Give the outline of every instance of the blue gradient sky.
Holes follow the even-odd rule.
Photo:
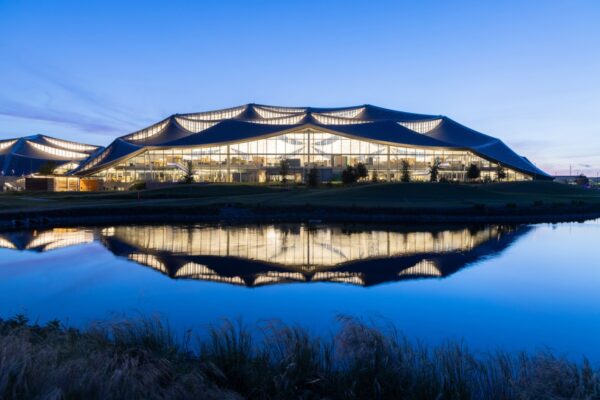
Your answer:
[[[477,130],[496,136],[549,172],[581,171],[596,176],[600,168],[600,1],[409,2],[285,1],[128,2],[120,1],[36,1],[0,0],[0,139],[39,133],[106,146],[114,137],[139,129],[172,113],[200,111],[252,102],[282,105],[338,106],[368,103],[401,110],[446,115]]]

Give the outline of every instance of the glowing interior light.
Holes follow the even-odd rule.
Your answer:
[[[254,106],[253,108],[256,113],[262,118],[270,119],[271,118],[278,118],[288,116],[292,116],[303,112],[302,110],[300,111],[276,111],[266,108]]]
[[[399,276],[425,276],[440,277],[443,275],[440,271],[436,266],[431,260],[423,260],[411,267],[404,270],[399,273]]]
[[[183,117],[190,119],[202,120],[207,121],[217,121],[221,120],[234,118],[238,116],[246,110],[247,105],[226,109],[206,112],[186,114],[182,114]]]
[[[307,281],[305,277],[302,273],[296,272],[286,272],[270,271],[265,274],[261,274],[254,280],[253,285],[256,286],[285,281],[296,281],[300,282]]]
[[[259,124],[276,125],[291,125],[298,124],[307,114],[302,113],[300,114],[291,116],[287,116],[276,118],[256,120],[248,120],[248,122]]]
[[[69,150],[80,151],[86,152],[87,151],[94,151],[99,147],[95,146],[87,145],[71,142],[56,139],[47,137],[44,139],[55,145]]]
[[[16,249],[16,247],[13,243],[8,240],[4,239],[5,238],[0,237],[0,248]]]
[[[94,239],[93,233],[89,231],[73,229],[54,229],[54,230],[43,232],[37,236],[32,241],[27,244],[26,249],[31,249],[42,248],[43,251],[49,251],[55,249],[73,246],[80,244],[92,243]]]
[[[1,150],[8,147],[12,146],[13,144],[17,142],[17,140],[10,140],[12,141],[0,142],[0,150]]]
[[[209,268],[205,265],[191,262],[185,264],[180,268],[176,271],[175,277],[183,277],[203,275],[216,275],[215,271]]]
[[[464,251],[490,239],[490,235],[497,235],[497,231],[491,229],[473,234],[467,230],[456,230],[440,232],[434,237],[428,232],[393,233],[377,232],[352,233],[344,236],[336,235],[329,231],[321,230],[309,232],[303,228],[297,233],[285,233],[275,227],[269,227],[264,230],[241,229],[227,232],[220,228],[204,228],[192,231],[170,227],[115,227],[106,233],[122,239],[134,247],[155,251],[192,255],[219,256],[223,255],[272,262],[304,271],[310,271],[306,266],[318,265],[322,268],[355,260],[395,256]],[[206,270],[190,270],[184,274],[209,274]],[[287,275],[276,275],[288,279],[299,279],[299,276]],[[281,244],[285,239],[285,246],[282,250]],[[306,248],[310,249],[307,257]]]
[[[78,163],[70,162],[56,167],[53,171],[54,174],[64,174],[77,168],[79,165]]]
[[[161,132],[165,127],[169,121],[168,119],[141,130],[133,133],[124,137],[125,140],[131,140],[135,141],[139,140],[143,140],[153,136]]]
[[[27,141],[28,144],[39,150],[49,154],[68,159],[83,159],[88,157],[89,155],[85,153],[76,152],[67,150],[59,149],[48,146],[42,145],[31,141]]]
[[[266,106],[260,106],[261,109],[266,110],[282,113],[293,113],[306,112],[307,109],[305,108],[282,107]]]
[[[353,284],[358,285],[364,285],[364,282],[361,277],[359,273],[346,272],[336,271],[328,271],[324,272],[316,272],[312,279],[314,281],[327,281],[345,283]]]
[[[215,125],[219,122],[217,121],[204,121],[196,120],[180,117],[175,117],[176,120],[182,127],[191,132],[198,133]]]
[[[84,165],[84,166],[81,170],[81,171],[85,171],[95,166],[105,159],[110,152],[111,151],[111,147],[104,149],[98,156],[91,161]]]
[[[323,114],[317,113],[313,113],[312,115],[319,123],[327,125],[340,125],[361,124],[368,123],[372,121],[370,121],[353,119],[345,117],[340,117]]]
[[[418,133],[422,133],[423,134],[429,132],[434,129],[438,127],[442,120],[441,118],[427,121],[409,122],[399,122],[397,123],[405,127]]]
[[[355,118],[363,112],[365,108],[364,107],[360,107],[360,108],[349,109],[336,111],[326,112],[322,112],[318,114],[336,117],[349,118]]]
[[[137,263],[145,265],[150,267],[163,273],[168,274],[168,270],[165,265],[165,264],[158,260],[155,256],[148,254],[136,253],[128,255],[128,259],[136,262]]]

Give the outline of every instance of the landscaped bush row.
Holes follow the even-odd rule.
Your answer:
[[[453,342],[433,347],[413,343],[391,328],[379,329],[351,318],[339,318],[340,328],[334,338],[324,339],[312,335],[305,329],[274,323],[252,328],[228,321],[197,337],[189,333],[182,338],[176,338],[166,324],[156,319],[97,324],[83,331],[62,327],[57,321],[45,325],[29,324],[25,317],[0,322],[0,398],[44,398],[131,399],[136,398],[269,399],[312,398],[351,399],[560,399],[564,398],[591,399],[600,396],[600,373],[586,361],[576,362],[544,352],[534,354],[497,352],[490,354],[472,353],[464,344]]]

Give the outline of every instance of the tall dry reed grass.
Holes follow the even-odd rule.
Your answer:
[[[0,322],[0,398],[6,399],[274,399],[600,399],[600,371],[592,367],[588,361],[575,362],[548,352],[475,354],[462,343],[451,342],[435,347],[415,344],[393,329],[381,329],[351,318],[339,318],[340,328],[332,338],[322,339],[301,328],[275,323],[250,328],[239,322],[227,321],[208,329],[208,335],[196,336],[189,333],[182,338],[176,338],[167,324],[156,318],[96,324],[84,330],[67,328],[54,321],[43,326],[32,324],[22,316]]]

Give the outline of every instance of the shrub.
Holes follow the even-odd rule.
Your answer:
[[[345,170],[343,170],[341,178],[342,179],[342,183],[347,184],[351,184],[356,182],[357,180],[357,175],[355,170],[356,169],[351,166],[347,166]]]
[[[502,180],[506,179],[507,176],[506,171],[503,165],[499,163],[498,163],[496,167],[496,176],[498,181],[502,181]]]
[[[289,162],[287,159],[283,159],[280,161],[279,170],[279,174],[281,177],[281,181],[284,183],[288,182],[287,181],[287,175],[289,174],[290,166]]]
[[[379,181],[379,179],[378,174],[376,170],[373,170],[371,177],[371,181],[374,183],[380,182]]]
[[[440,162],[436,157],[433,164],[431,164],[429,168],[430,182],[437,182],[438,180],[439,171],[440,167]]]
[[[357,179],[358,180],[364,179],[364,178],[368,177],[368,170],[366,166],[362,163],[358,163],[356,166],[355,171]]]
[[[577,185],[582,186],[588,186],[589,184],[589,178],[586,176],[582,174],[580,174],[580,175],[576,177],[575,182]]]
[[[129,190],[135,191],[144,190],[147,188],[146,182],[142,181],[138,181],[140,182],[136,182],[129,187]]]
[[[185,184],[190,184],[194,182],[194,173],[193,162],[190,160],[188,160],[185,165],[184,171],[184,175],[181,182]]]
[[[307,181],[308,186],[313,187],[317,187],[320,183],[320,175],[318,169],[313,167],[309,171]]]
[[[409,162],[407,160],[403,159],[401,162],[401,182],[407,183],[411,181],[411,177],[410,166]]]
[[[466,175],[467,179],[473,181],[479,179],[479,178],[481,174],[480,168],[476,165],[477,164],[471,163],[467,169]]]

